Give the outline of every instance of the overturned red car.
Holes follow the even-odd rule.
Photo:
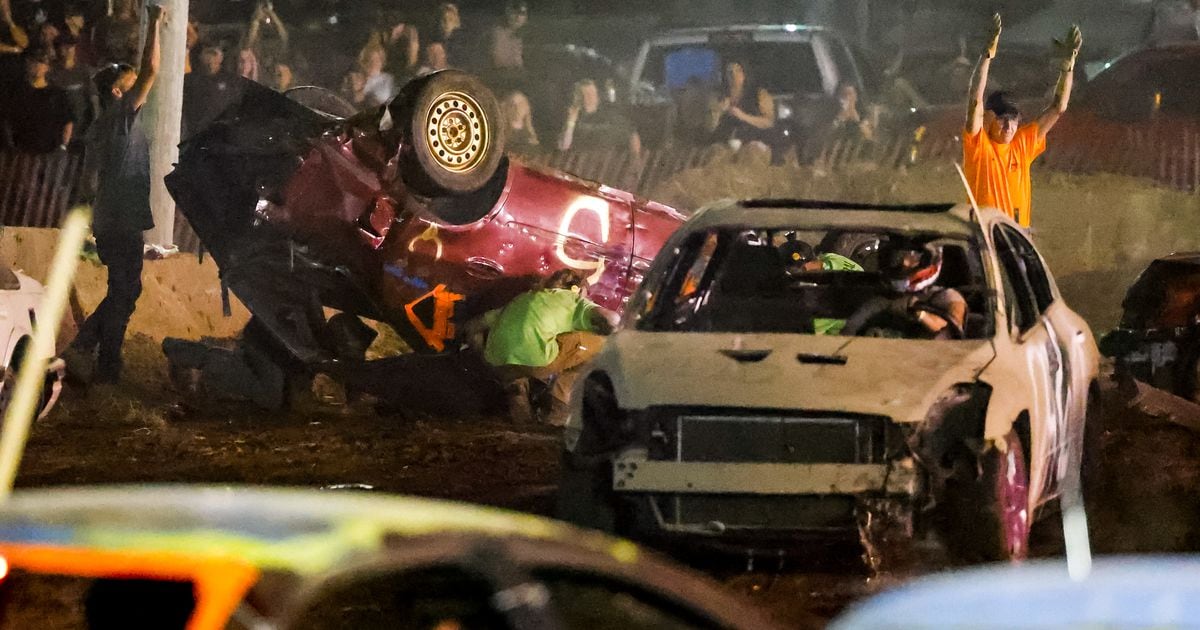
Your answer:
[[[337,362],[322,333],[328,308],[389,324],[418,352],[439,353],[457,349],[456,339],[461,323],[506,301],[559,268],[570,267],[587,272],[593,300],[617,310],[637,286],[645,268],[683,217],[671,208],[564,174],[537,170],[508,158],[496,99],[477,78],[451,69],[413,80],[387,105],[343,119],[249,82],[241,85],[242,98],[211,125],[184,143],[176,170],[167,177],[167,186],[205,248],[220,265],[222,280],[292,357],[309,366]]]

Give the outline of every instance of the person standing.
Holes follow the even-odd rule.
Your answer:
[[[68,373],[85,382],[114,383],[119,380],[122,367],[121,352],[126,328],[140,294],[144,250],[142,232],[154,227],[150,204],[150,183],[149,142],[141,128],[138,119],[158,72],[160,60],[159,34],[165,11],[161,6],[147,5],[147,31],[139,72],[127,65],[111,65],[100,70],[94,78],[103,111],[94,126],[88,153],[98,164],[98,182],[94,207],[93,231],[100,260],[108,268],[108,291],[100,305],[82,325],[77,336],[64,356],[67,362]],[[98,356],[93,373],[91,357],[98,347]]]
[[[997,207],[1026,228],[1030,225],[1032,192],[1030,172],[1032,163],[1045,149],[1047,134],[1067,109],[1072,88],[1074,64],[1082,44],[1082,36],[1077,26],[1072,27],[1064,41],[1055,40],[1060,72],[1053,103],[1034,120],[1022,126],[1020,111],[1004,92],[994,92],[984,100],[991,61],[995,57],[1002,27],[1000,15],[993,16],[993,27],[988,46],[980,58],[970,89],[966,123],[962,139],[964,171],[971,191],[978,205]]]
[[[21,152],[32,154],[44,154],[66,149],[71,140],[74,128],[73,114],[67,93],[51,84],[48,78],[52,59],[47,51],[40,49],[27,49],[25,53],[25,76],[23,81],[7,95],[3,117],[4,134],[12,147]]]

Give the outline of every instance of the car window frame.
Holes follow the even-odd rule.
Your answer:
[[[1004,295],[1005,311],[1010,331],[1015,327],[1018,337],[1037,327],[1042,314],[1037,307],[1037,302],[1032,288],[1021,264],[1020,254],[1007,238],[1003,223],[992,227],[991,235],[996,256]],[[1008,260],[1006,253],[1012,255],[1012,261]],[[1017,315],[1027,311],[1023,317]]]
[[[1045,313],[1058,299],[1054,289],[1054,283],[1044,262],[1031,241],[1017,229],[1010,226],[1000,226],[1009,242],[1015,249],[1025,266],[1023,270],[1034,297],[1036,307],[1040,315]]]

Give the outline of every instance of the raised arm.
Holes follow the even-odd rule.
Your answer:
[[[161,5],[148,4],[146,9],[148,13],[147,30],[140,66],[136,80],[128,94],[123,97],[135,111],[141,108],[145,103],[159,71],[160,61],[160,30],[161,24],[165,17],[165,10]]]
[[[1002,22],[999,13],[993,15],[993,26],[988,46],[981,56],[972,78],[970,88],[965,127],[968,133],[973,136],[982,130],[984,115],[984,100],[991,60],[995,57],[1002,28]]]
[[[0,27],[8,31],[14,43],[12,45],[0,44],[0,52],[9,53],[20,53],[29,45],[28,34],[14,22],[12,17],[10,0],[0,0]]]
[[[1080,29],[1076,26],[1072,26],[1064,40],[1054,40],[1056,56],[1060,63],[1060,73],[1055,92],[1053,103],[1044,111],[1037,118],[1039,138],[1044,138],[1060,117],[1067,110],[1073,85],[1073,72],[1076,59],[1082,44],[1082,37]]]

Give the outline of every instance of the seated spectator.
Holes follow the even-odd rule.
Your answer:
[[[723,77],[723,90],[719,105],[721,114],[713,135],[713,142],[736,144],[735,149],[744,143],[759,142],[769,147],[776,145],[777,135],[774,131],[775,121],[775,110],[773,98],[765,89],[750,87],[745,69],[740,62],[732,61],[725,65]]]
[[[31,49],[25,53],[25,76],[18,86],[7,95],[4,111],[4,132],[10,146],[21,152],[37,154],[49,153],[59,149],[65,150],[72,139],[74,124],[71,107],[66,92],[49,84],[48,76],[51,62],[49,54],[45,51]]]
[[[366,91],[366,74],[359,70],[351,70],[344,77],[338,93],[359,111],[363,110],[371,107]]]
[[[183,116],[184,138],[190,137],[203,130],[241,96],[240,78],[223,70],[224,53],[217,43],[207,43],[202,46],[197,70],[185,76],[183,92]]]
[[[592,79],[586,79],[575,84],[572,104],[568,109],[566,121],[557,147],[563,151],[579,151],[617,149],[626,149],[634,156],[641,156],[641,143],[639,135],[629,120],[613,107],[602,103],[596,84]]]
[[[51,85],[62,90],[66,93],[72,112],[72,117],[76,124],[73,135],[77,138],[82,138],[86,132],[87,126],[99,115],[100,107],[94,84],[91,79],[94,70],[83,63],[78,59],[78,40],[68,31],[60,36],[55,44],[58,52],[57,58],[48,76]]]
[[[512,91],[502,100],[501,105],[504,120],[507,127],[507,138],[506,145],[509,150],[519,154],[536,151],[539,147],[539,140],[532,121],[532,109],[527,97],[521,91]]]
[[[600,307],[585,298],[586,284],[582,273],[571,269],[561,269],[547,278],[541,286],[516,297],[506,306],[489,312],[471,326],[474,332],[488,331],[483,351],[485,361],[496,368],[510,397],[510,409],[514,422],[526,422],[534,418],[529,395],[530,378],[550,385],[550,400],[543,415],[547,423],[558,426],[565,424],[570,393],[583,368],[602,348],[605,336],[613,331],[613,325]]]
[[[416,76],[423,76],[438,71],[446,69],[449,67],[445,48],[443,43],[439,42],[428,42],[423,49],[422,62],[421,66],[416,72]]]
[[[862,117],[859,111],[858,100],[858,91],[855,85],[848,83],[841,83],[837,91],[837,97],[839,109],[833,120],[832,125],[835,135],[846,138],[872,140],[874,136],[874,127],[869,120]]]
[[[260,78],[259,65],[258,59],[253,49],[249,48],[243,48],[239,53],[237,64],[237,75],[253,81],[258,82]]]
[[[363,73],[365,80],[364,90],[368,107],[381,105],[389,101],[396,93],[395,81],[393,75],[384,71],[387,60],[387,54],[382,46],[369,44],[361,52],[358,59],[359,70]]]

